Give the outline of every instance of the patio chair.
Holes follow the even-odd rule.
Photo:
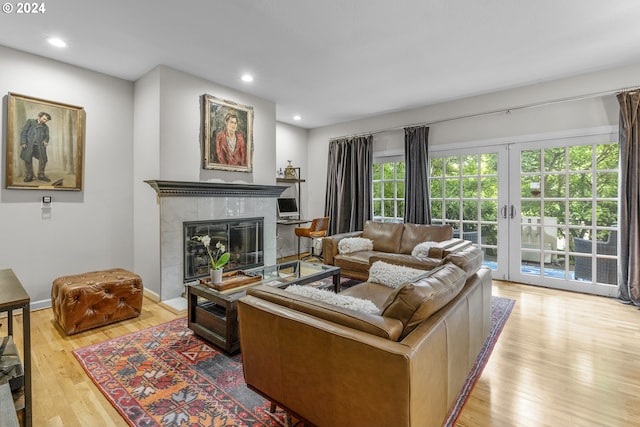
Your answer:
[[[596,262],[597,276],[596,281],[600,283],[617,284],[617,260],[598,258]],[[595,241],[597,255],[617,255],[617,231],[610,231],[607,241]],[[575,257],[575,278],[592,281],[592,259],[588,257]],[[591,254],[594,241],[580,238],[574,238],[574,247],[576,252]]]

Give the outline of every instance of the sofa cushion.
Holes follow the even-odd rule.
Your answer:
[[[431,270],[431,274],[416,281],[399,287],[389,296],[381,311],[382,316],[394,318],[400,320],[404,326],[401,339],[414,329],[418,325],[453,299],[463,287],[467,277],[465,271],[453,264],[449,263]]]
[[[359,298],[346,295],[337,294],[329,290],[321,289],[310,286],[291,285],[284,289],[289,292],[340,307],[353,310],[364,313],[373,314],[379,314],[379,308],[371,301],[367,299]]]
[[[368,282],[378,283],[387,286],[394,288],[397,288],[402,285],[413,281],[425,274],[425,270],[421,270],[409,267],[391,264],[381,261],[377,261],[370,265]]]
[[[452,236],[452,227],[449,225],[429,225],[405,223],[401,241],[400,250],[394,252],[397,252],[410,255],[415,246],[422,242],[429,241],[434,241],[438,242],[450,239]]]
[[[404,328],[402,322],[397,319],[383,317],[379,315],[362,313],[318,301],[277,288],[266,285],[258,285],[247,289],[246,295],[261,299],[294,310],[344,326],[394,341],[398,339]]]
[[[367,221],[364,226],[362,237],[373,241],[374,249],[375,251],[379,251],[393,253],[398,253],[400,248],[400,244],[403,232],[403,223],[386,223],[374,221]]]
[[[357,237],[352,237],[350,238],[345,238],[339,241],[338,246],[338,252],[341,254],[347,254],[355,252],[364,251],[373,251],[373,241],[369,239]]]

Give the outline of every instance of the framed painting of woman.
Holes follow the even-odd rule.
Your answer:
[[[253,107],[243,105],[230,101],[221,99],[206,94],[201,97],[202,113],[203,169],[215,169],[233,171],[252,172],[253,143]]]
[[[16,189],[83,190],[83,167],[85,128],[85,110],[81,107],[15,94],[9,92],[7,106],[6,168],[5,189]]]

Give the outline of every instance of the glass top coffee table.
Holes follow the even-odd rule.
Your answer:
[[[293,284],[300,285],[314,284],[322,288],[333,287],[334,292],[339,292],[340,286],[340,267],[295,260],[275,265],[254,268],[242,271],[247,276],[261,277],[254,282],[240,287],[219,291],[200,283],[188,285],[188,327],[197,335],[230,353],[236,353],[239,349],[239,340],[237,320],[237,300],[246,294],[246,290],[260,284],[283,288]]]

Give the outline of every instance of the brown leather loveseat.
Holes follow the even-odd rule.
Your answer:
[[[428,225],[404,223],[387,223],[375,221],[367,221],[361,231],[337,234],[323,238],[323,264],[339,266],[342,274],[349,277],[367,281],[370,265],[377,260],[428,270],[442,264],[444,257],[450,253],[458,251],[472,243],[463,239],[452,238],[452,227],[448,225]],[[358,237],[371,240],[373,244],[373,249],[347,253],[339,253],[340,242],[344,239]],[[427,241],[440,243],[430,249],[428,256],[420,259],[411,255],[414,248],[419,244]]]
[[[443,264],[394,289],[379,283],[365,282],[345,290],[338,294],[368,299],[381,309],[379,314],[368,314],[294,294],[286,290],[263,285],[250,288],[237,304],[245,380],[249,387],[298,418],[316,426],[400,426],[433,427],[442,425],[456,398],[490,330],[491,292],[491,270],[481,266],[482,254],[480,249],[472,245],[447,257]]]

